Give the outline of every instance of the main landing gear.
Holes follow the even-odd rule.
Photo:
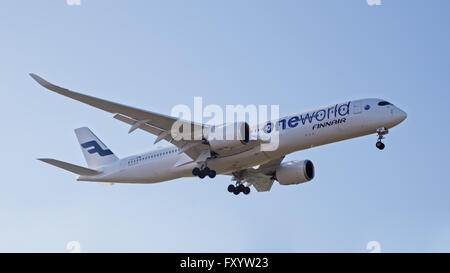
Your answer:
[[[214,170],[209,169],[207,166],[202,166],[202,168],[199,168],[197,167],[192,170],[192,174],[195,176],[197,176],[202,179],[208,176],[212,179],[213,177],[214,179],[216,175],[216,171]]]
[[[235,195],[239,195],[241,192],[247,195],[249,194],[251,190],[250,189],[251,183],[245,181],[244,173],[243,171],[239,171],[237,172],[233,172],[233,174],[232,181],[236,181],[235,185],[231,184],[228,187],[228,192],[232,193]],[[246,183],[246,185],[243,184]]]
[[[383,127],[378,129],[377,128],[378,139],[376,145],[376,146],[379,150],[383,150],[385,148],[385,144],[381,141],[386,137],[383,136],[389,133],[388,129],[387,129]]]
[[[228,191],[231,193],[235,193],[233,194],[237,195],[242,192],[243,193],[246,195],[247,195],[251,192],[250,188],[251,187],[245,186],[241,183],[237,182],[236,185],[236,186],[232,184],[231,183],[228,187]]]

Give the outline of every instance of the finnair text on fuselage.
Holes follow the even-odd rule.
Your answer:
[[[349,116],[350,112],[350,107],[351,101],[343,104],[337,104],[333,107],[329,107],[315,111],[283,118],[275,122],[271,121],[267,122],[263,129],[267,133],[271,133],[274,128],[284,130],[288,128],[294,128],[298,126],[303,126],[309,123],[310,124],[314,122],[320,122],[312,127],[313,129],[331,125],[336,124],[342,123],[346,121],[346,119],[341,117]],[[325,124],[319,123],[326,119],[335,118],[339,117],[339,118]]]

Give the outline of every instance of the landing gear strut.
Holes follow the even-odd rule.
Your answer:
[[[389,133],[388,129],[387,129],[383,127],[378,129],[377,128],[378,139],[376,143],[376,147],[380,150],[383,150],[385,148],[385,144],[381,141],[386,137],[383,136]]]
[[[202,165],[202,167],[200,168],[197,167],[192,170],[192,174],[195,176],[197,176],[202,179],[208,176],[212,179],[213,177],[214,179],[216,175],[216,171],[214,170],[209,169],[206,165]]]

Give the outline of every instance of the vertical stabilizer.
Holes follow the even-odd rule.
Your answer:
[[[98,168],[102,166],[109,165],[117,161],[118,159],[113,153],[90,129],[86,127],[75,129],[75,133],[77,137],[88,166],[90,168]]]

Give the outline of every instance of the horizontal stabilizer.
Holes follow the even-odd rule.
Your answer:
[[[99,174],[102,173],[92,169],[91,169],[68,163],[61,161],[53,159],[41,158],[42,159],[37,159],[39,160],[49,164],[63,169],[68,171],[79,175],[90,176],[94,176]]]

